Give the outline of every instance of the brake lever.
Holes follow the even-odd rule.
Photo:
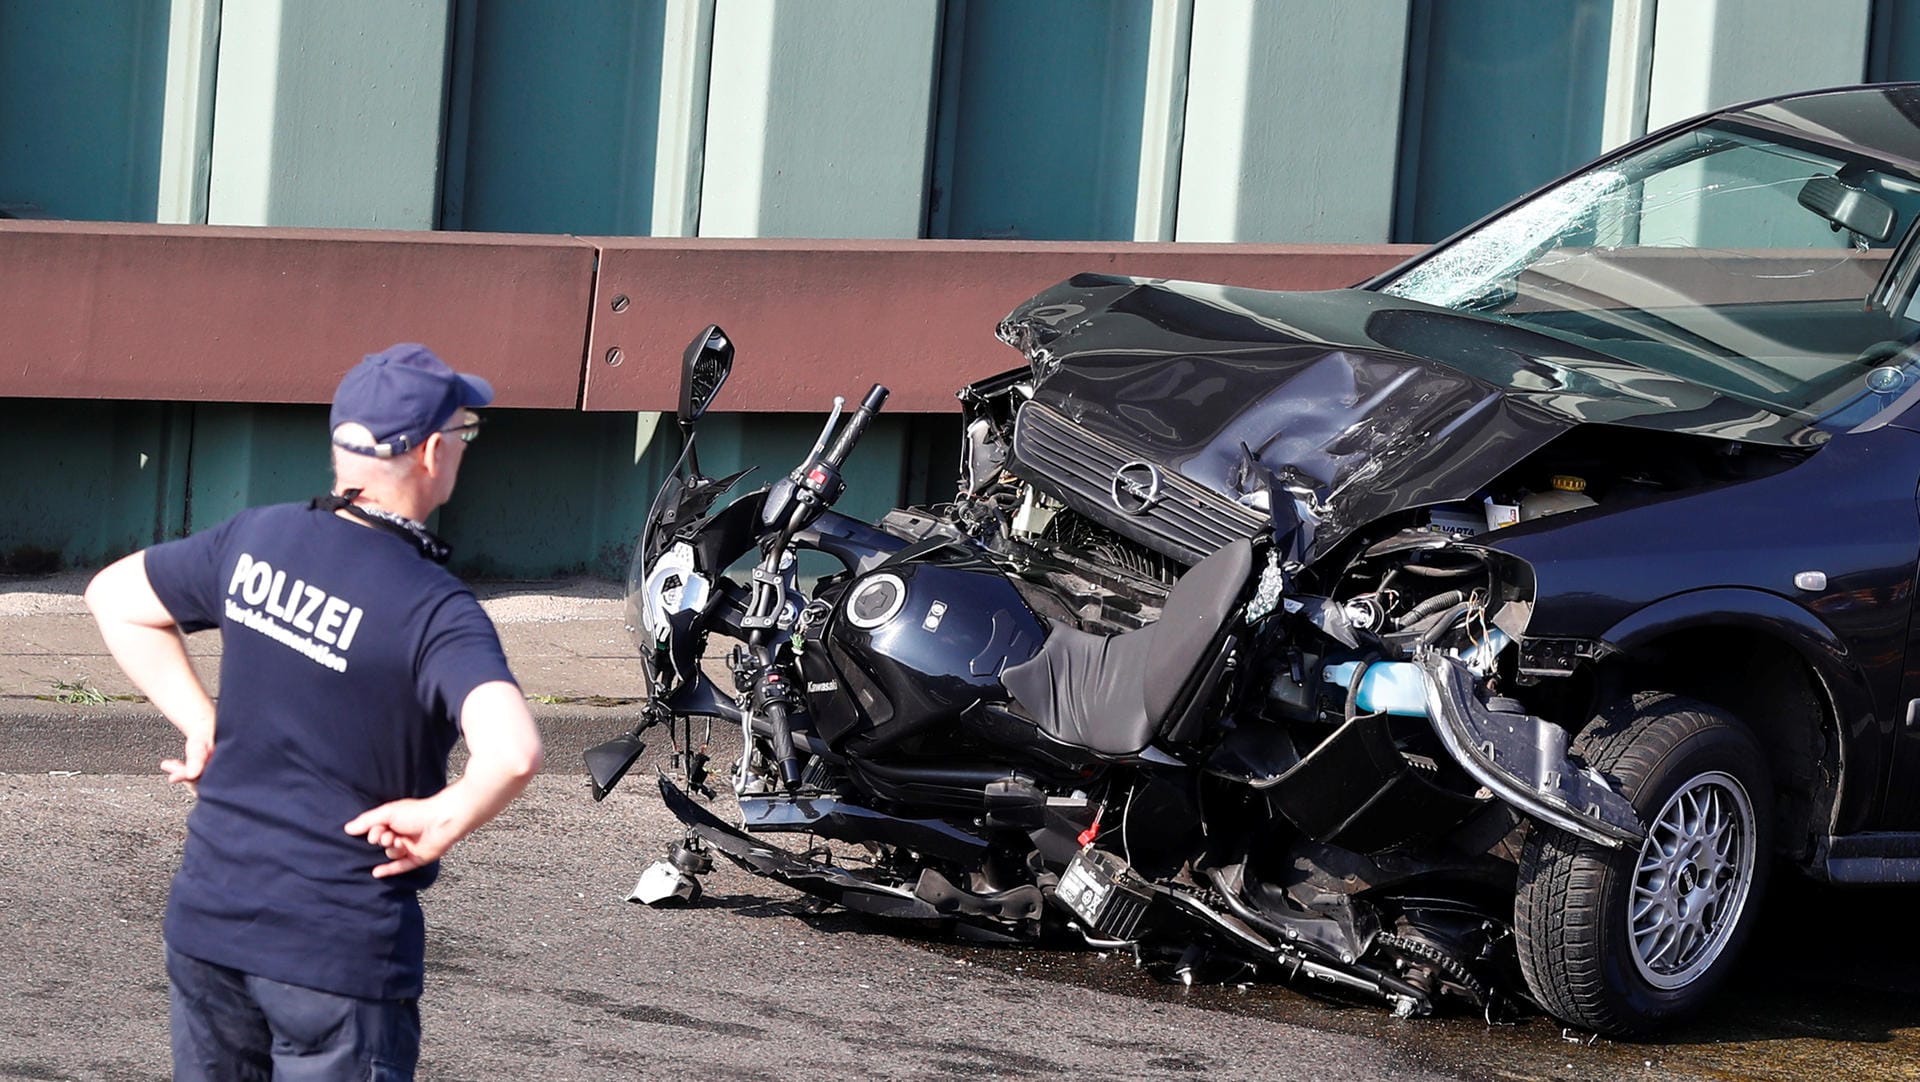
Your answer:
[[[820,480],[822,464],[831,454],[827,449],[844,410],[845,398],[835,395],[829,415],[812,449],[792,471],[771,486],[762,513],[762,526],[782,528],[788,536],[802,523],[794,515],[830,502],[837,492],[823,493]]]
[[[803,471],[810,465],[817,461],[825,450],[842,413],[845,401],[843,396],[836,395],[828,418],[818,438],[799,469]]]

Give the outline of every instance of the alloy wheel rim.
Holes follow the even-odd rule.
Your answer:
[[[1742,784],[1724,772],[1709,772],[1693,778],[1673,794],[1652,821],[1635,867],[1630,894],[1629,928],[1634,962],[1642,978],[1658,989],[1682,988],[1702,976],[1723,954],[1749,898],[1756,859],[1756,826],[1751,802]]]

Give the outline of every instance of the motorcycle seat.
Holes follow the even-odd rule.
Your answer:
[[[1179,717],[1217,658],[1254,567],[1250,539],[1229,544],[1190,569],[1174,586],[1156,623],[1114,636],[1097,635],[1057,623],[1033,658],[1005,668],[1001,678],[1017,710],[1057,741],[1110,757],[1135,756]]]

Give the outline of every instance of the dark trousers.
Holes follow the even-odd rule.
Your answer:
[[[364,1000],[282,983],[187,957],[168,947],[167,965],[171,983],[171,1039],[176,1082],[386,1082],[413,1079],[420,1033],[416,1000]]]

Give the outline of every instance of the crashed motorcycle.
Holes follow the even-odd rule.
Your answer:
[[[1421,1016],[1450,1003],[1492,1013],[1525,998],[1512,947],[1516,860],[1529,823],[1607,849],[1639,845],[1646,833],[1632,805],[1600,774],[1568,752],[1568,733],[1490,690],[1526,603],[1495,555],[1425,529],[1390,535],[1357,556],[1346,577],[1370,588],[1340,599],[1317,594],[1302,561],[1311,533],[1282,481],[1242,464],[1268,492],[1266,522],[1165,580],[1067,557],[1034,522],[1042,511],[1004,468],[1012,411],[1028,391],[1017,372],[963,390],[969,440],[959,497],[945,508],[896,510],[870,525],[835,512],[844,463],[887,394],[878,384],[844,422],[839,399],[810,455],[773,483],[722,503],[743,475],[709,479],[698,470],[696,425],[731,370],[733,346],[717,326],[695,338],[684,358],[680,413],[685,451],[653,505],[633,558],[626,615],[640,645],[650,696],[633,730],[586,752],[597,800],[619,783],[656,726],[673,736],[675,771],[659,775],[660,794],[688,833],[654,869],[651,897],[690,893],[715,852],[749,870],[862,913],[945,926],[964,924],[1027,942],[1064,934],[1098,947],[1131,949],[1178,980],[1257,973],[1312,980]],[[738,822],[724,821],[694,798],[715,782],[705,749],[714,724],[738,727],[743,753],[724,773],[739,803]],[[1118,471],[1114,498],[1161,502],[1157,471]],[[823,552],[839,567],[803,590],[796,555]],[[734,641],[723,665],[701,665],[715,636]]]

